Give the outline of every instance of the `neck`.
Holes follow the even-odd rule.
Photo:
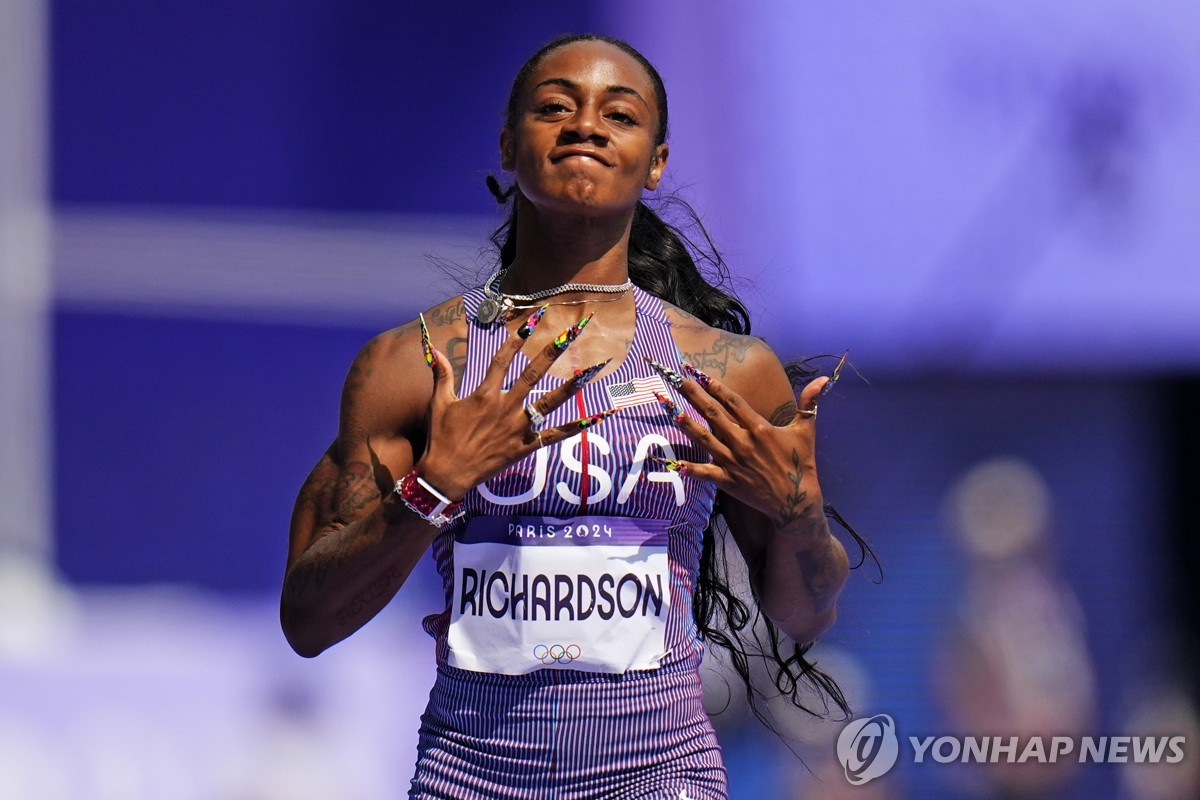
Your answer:
[[[572,282],[603,284],[620,284],[628,279],[628,242],[632,219],[632,212],[614,218],[562,217],[547,215],[518,195],[518,221],[516,233],[516,257],[501,283],[502,291],[525,294]]]

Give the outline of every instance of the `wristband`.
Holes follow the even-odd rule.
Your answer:
[[[464,516],[465,512],[462,508],[462,501],[452,502],[422,478],[415,467],[411,471],[398,480],[394,490],[404,504],[417,515],[439,528],[444,526]]]

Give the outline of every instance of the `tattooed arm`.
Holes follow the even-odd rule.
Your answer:
[[[492,357],[480,383],[465,397],[457,397],[465,363],[466,329],[458,299],[433,309],[427,314],[432,344],[430,370],[426,366],[419,327],[415,324],[375,338],[360,352],[345,383],[338,438],[313,470],[298,497],[291,529],[288,561],[281,601],[281,621],[288,640],[298,653],[311,657],[355,632],[391,600],[436,537],[436,529],[405,506],[392,492],[396,480],[416,465],[420,475],[455,501],[472,489],[543,446],[553,445],[575,435],[580,428],[601,422],[603,415],[533,431],[525,405],[529,392],[583,330],[579,324],[559,334],[512,320],[510,334]],[[568,381],[531,402],[545,415],[566,403],[580,387],[576,381]],[[517,353],[525,351],[528,362],[513,385],[505,389],[505,377]]]
[[[711,396],[691,387],[686,393],[704,416],[720,420],[711,434],[699,429],[695,434],[703,445],[706,435],[719,452],[721,492],[719,498],[721,512],[748,565],[753,592],[761,608],[791,639],[804,644],[818,638],[836,619],[836,600],[848,575],[848,561],[842,544],[831,534],[823,512],[823,501],[816,473],[812,419],[807,417],[795,425],[797,405],[791,384],[775,354],[760,340],[705,328],[681,319],[676,328],[676,338],[683,350],[684,359],[716,379],[717,395]],[[814,397],[820,387],[810,385],[804,397]],[[695,467],[697,478],[709,468]],[[756,414],[738,408],[743,403]]]
[[[434,385],[422,359],[419,332],[414,324],[377,336],[363,347],[352,365],[343,390],[338,437],[314,467],[300,491],[292,516],[286,572],[281,597],[281,625],[290,644],[301,656],[312,657],[357,631],[392,599],[436,536],[436,529],[408,509],[392,492],[395,481],[412,467],[423,444],[423,423]],[[444,348],[455,331],[451,324],[434,331],[436,344]]]

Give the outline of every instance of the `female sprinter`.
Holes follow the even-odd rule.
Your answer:
[[[826,523],[814,459],[814,413],[827,378],[812,379],[797,396],[778,358],[749,329],[742,305],[702,278],[681,238],[640,200],[658,186],[668,162],[666,93],[657,71],[632,46],[601,36],[557,39],[534,55],[515,78],[500,139],[502,167],[513,175],[511,216],[495,237],[501,248],[497,274],[485,284],[427,310],[420,320],[377,336],[360,351],[345,384],[337,438],[305,482],[295,507],[281,611],[284,632],[297,653],[312,657],[355,632],[387,604],[430,548],[445,586],[445,606],[424,624],[436,644],[437,676],[422,723],[411,797],[461,800],[605,798],[714,800],[728,796],[720,750],[702,704],[699,671],[703,639],[730,648],[745,674],[744,615],[714,568],[711,520],[719,511],[749,568],[753,598],[770,625],[777,684],[795,700],[803,679],[842,697],[790,642],[782,655],[776,632],[808,645],[831,625],[848,567],[845,551]]]

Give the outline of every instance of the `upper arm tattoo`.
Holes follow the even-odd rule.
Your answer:
[[[344,525],[358,518],[382,496],[376,481],[375,471],[370,464],[359,461],[351,461],[341,470],[333,499],[331,521],[340,525]]]
[[[455,381],[456,394],[460,387],[467,361],[468,338],[464,337],[451,337],[447,343],[447,351],[446,355],[451,365]]]
[[[449,325],[456,323],[465,318],[465,314],[464,303],[460,297],[455,302],[447,306],[445,305],[432,309],[427,316],[427,322],[431,325],[437,327]]]
[[[333,447],[330,447],[313,468],[302,486],[296,501],[296,509],[309,508],[319,518],[326,516],[333,500],[335,489],[339,479],[339,469],[333,458]]]
[[[354,360],[345,381],[341,401],[341,412],[344,417],[358,398],[368,381],[373,375],[372,356],[378,345],[378,339],[372,339],[365,344]]]
[[[798,412],[798,408],[797,404],[794,400],[790,400],[777,407],[771,414],[769,418],[769,422],[776,427],[781,427],[786,426],[792,422]]]
[[[757,342],[749,337],[734,334],[721,330],[707,349],[694,352],[682,353],[684,359],[694,367],[711,374],[716,374],[723,379],[727,376],[729,366],[731,362],[741,363],[745,361],[748,351]]]

